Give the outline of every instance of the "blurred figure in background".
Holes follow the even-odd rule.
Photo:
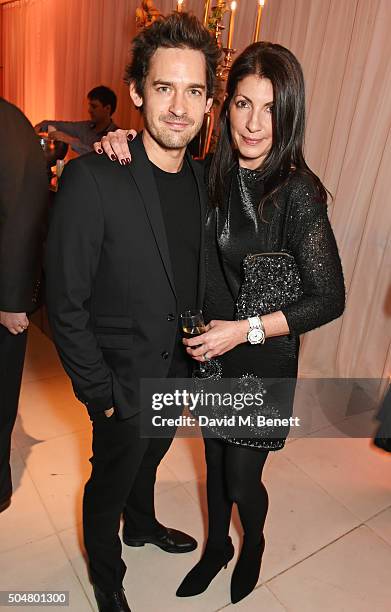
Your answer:
[[[48,186],[44,156],[33,128],[21,111],[0,97],[0,140],[7,145],[0,148],[0,512],[6,509],[11,502],[12,486],[10,464],[11,433],[16,419],[22,372],[27,340],[28,314],[38,306],[39,298],[42,247],[47,206]]]
[[[379,412],[376,418],[380,421],[380,425],[376,433],[374,440],[374,444],[379,448],[387,452],[391,453],[391,384],[390,384],[387,391],[383,401]]]
[[[79,154],[84,154],[92,151],[94,142],[99,140],[110,131],[117,129],[118,126],[112,121],[112,116],[116,110],[117,102],[116,94],[108,87],[101,85],[91,90],[87,95],[88,101],[88,110],[90,117],[90,121],[69,121],[43,120],[35,126],[36,133],[48,132],[51,139],[64,142],[70,145],[73,150]]]

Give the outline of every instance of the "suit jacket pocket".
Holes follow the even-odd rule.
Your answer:
[[[131,329],[134,324],[133,318],[129,316],[125,315],[95,315],[94,319],[94,323],[95,327],[112,328],[127,329]]]
[[[106,333],[102,334],[97,333],[96,335],[99,347],[103,349],[129,349],[132,347],[133,339],[133,335],[128,333],[129,334],[114,334]]]

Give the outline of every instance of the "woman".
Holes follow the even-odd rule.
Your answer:
[[[303,155],[305,113],[304,82],[300,65],[291,52],[280,45],[262,42],[251,45],[233,63],[228,79],[226,96],[220,116],[220,137],[212,160],[208,179],[211,205],[207,221],[207,285],[204,312],[209,323],[206,332],[196,338],[183,340],[189,355],[204,365],[205,375],[241,379],[244,384],[268,378],[279,379],[276,396],[281,392],[290,415],[293,401],[292,386],[284,385],[280,379],[296,379],[298,366],[299,335],[339,317],[344,309],[344,281],[336,244],[327,216],[327,193],[319,178],[308,168]],[[216,438],[204,437],[207,468],[207,490],[209,525],[205,550],[200,560],[184,579],[177,591],[179,598],[203,593],[217,573],[233,558],[234,550],[229,534],[232,505],[237,504],[244,534],[242,549],[231,579],[231,599],[234,604],[249,594],[257,584],[265,542],[263,532],[268,506],[268,494],[260,478],[269,452],[283,448],[287,430],[260,438],[229,438],[219,431]],[[248,254],[278,252],[285,249],[293,257],[300,272],[302,292],[299,299],[271,312],[259,312],[249,320],[238,315],[238,301],[243,285],[243,260]]]

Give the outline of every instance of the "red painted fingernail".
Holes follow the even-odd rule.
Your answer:
[[[128,140],[131,141],[133,140],[134,136],[131,134],[130,133],[127,137]]]
[[[103,152],[103,150],[99,148],[98,151],[97,149],[98,154],[102,154]]]
[[[114,154],[113,154],[109,157],[111,157],[111,160],[115,161],[117,158],[118,157]]]
[[[131,161],[130,158],[126,158],[126,163],[129,164],[130,164]]]

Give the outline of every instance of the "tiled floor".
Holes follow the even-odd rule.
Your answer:
[[[133,612],[211,612],[236,610],[275,612],[388,612],[391,608],[391,456],[374,449],[366,439],[341,437],[293,439],[283,451],[271,455],[265,470],[265,479],[271,500],[266,532],[267,543],[259,587],[236,607],[229,602],[229,583],[234,561],[215,580],[205,594],[186,600],[175,598],[175,590],[181,579],[198,558],[200,548],[188,555],[169,555],[149,545],[135,550],[125,547],[124,557],[128,566],[125,587]],[[12,462],[15,490],[11,507],[0,515],[0,590],[68,590],[70,594],[70,611],[77,612],[96,610],[83,556],[81,526],[81,501],[84,482],[88,476],[91,438],[89,420],[82,406],[74,399],[70,384],[62,370],[50,341],[35,328],[31,327],[18,419],[13,438]],[[159,471],[156,498],[159,519],[164,523],[191,532],[202,544],[205,527],[205,470],[201,440],[180,438],[175,440]],[[239,541],[236,519],[231,532],[237,549]],[[28,610],[44,610],[39,607],[23,607]]]

